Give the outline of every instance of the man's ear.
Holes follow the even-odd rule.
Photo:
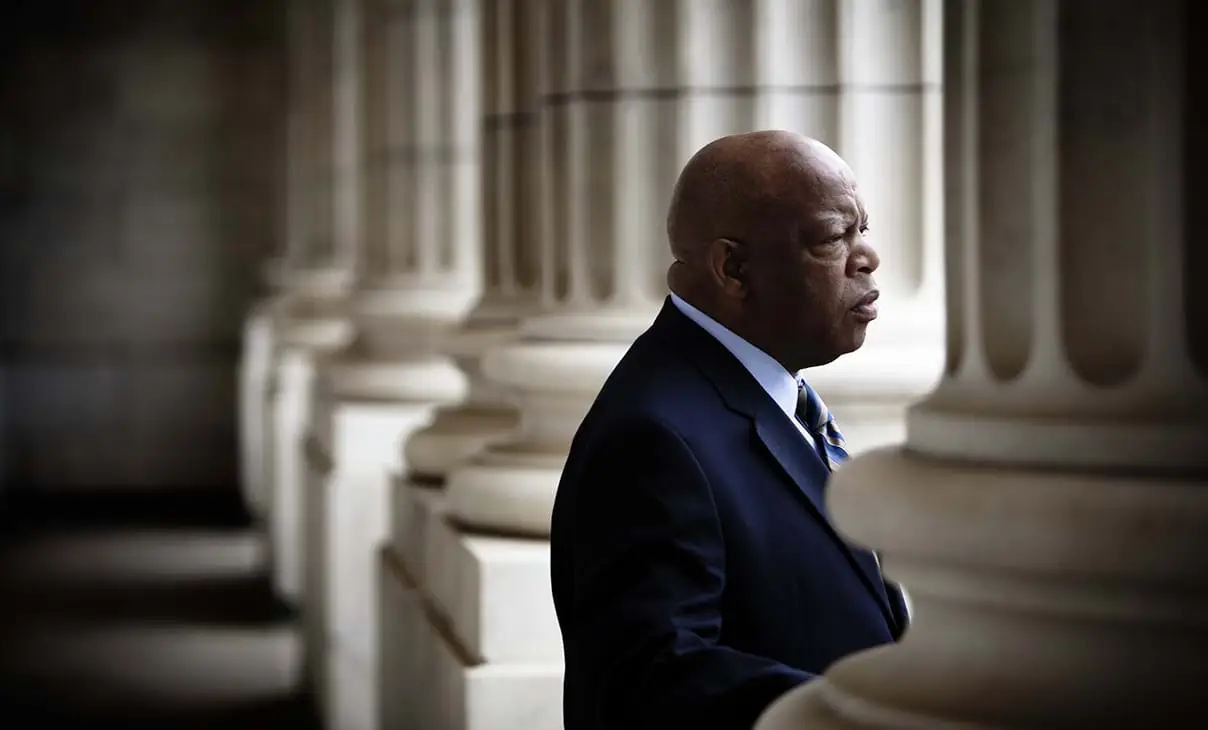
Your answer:
[[[748,262],[746,245],[733,239],[719,238],[710,243],[708,258],[710,272],[715,283],[724,294],[737,297],[745,296],[748,284]]]

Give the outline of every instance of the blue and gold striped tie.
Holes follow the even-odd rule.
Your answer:
[[[835,423],[833,416],[817,393],[803,380],[798,380],[798,395],[797,416],[814,437],[816,448],[829,470],[833,471],[848,458],[844,438]]]

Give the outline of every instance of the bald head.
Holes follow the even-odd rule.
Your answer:
[[[850,168],[833,150],[816,140],[788,131],[761,131],[722,137],[701,148],[684,167],[674,189],[667,220],[667,232],[674,260],[667,279],[672,291],[793,370],[820,364],[859,347],[869,318],[851,317],[851,310],[873,291],[872,274],[879,262],[865,240],[867,214]]]
[[[816,197],[825,183],[852,178],[845,162],[825,144],[797,133],[773,130],[731,135],[717,139],[700,149],[685,165],[674,188],[667,221],[667,231],[674,259],[687,263],[699,256],[710,241],[719,238],[753,239],[766,228],[792,224],[791,219],[797,215],[803,198]]]

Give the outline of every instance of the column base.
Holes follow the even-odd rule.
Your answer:
[[[481,455],[453,472],[446,487],[449,511],[461,522],[470,527],[525,537],[548,537],[555,496],[566,457],[564,450],[546,454],[530,452],[528,445],[505,444],[490,445]]]
[[[327,316],[314,316],[303,318],[292,318],[284,319],[277,325],[278,341],[282,347],[305,349],[319,353],[335,352],[347,346],[354,340],[354,329],[350,320],[340,315],[334,314]]]
[[[1208,710],[1200,699],[1208,644],[1208,481],[987,468],[940,462],[891,447],[855,459],[834,475],[829,498],[838,526],[854,540],[883,550],[886,575],[911,590],[915,620],[901,642],[837,662],[822,680],[787,694],[758,723],[759,730],[819,728],[965,728],[1198,727],[1208,723]]]
[[[457,363],[467,380],[467,400],[457,405],[440,409],[430,426],[414,434],[404,446],[406,460],[413,474],[422,481],[433,483],[442,482],[450,470],[490,444],[507,435],[518,426],[519,414],[500,395],[485,387],[480,365],[485,353],[511,339],[515,332],[514,327],[494,320],[481,319],[458,330],[449,337],[445,351]]]
[[[458,397],[464,384],[459,373],[447,360],[412,363],[380,363],[343,355],[328,359],[319,380],[325,402],[329,404],[333,468],[328,479],[315,478],[315,491],[308,496],[308,527],[304,542],[306,548],[305,615],[308,654],[318,702],[327,727],[355,730],[375,730],[378,721],[379,649],[376,585],[376,554],[388,536],[392,484],[407,467],[400,462],[401,444],[418,429],[428,424],[439,403]],[[389,393],[424,397],[416,400],[368,400],[364,396],[386,380],[392,384]]]
[[[1192,377],[1187,379],[1188,387],[1174,389],[1178,401],[1162,403],[1161,385],[1141,382],[1115,388],[1096,388],[1074,377],[1060,377],[1047,373],[995,386],[989,393],[981,381],[963,382],[959,375],[946,382],[927,399],[910,410],[909,418],[912,445],[936,458],[971,463],[996,463],[1018,468],[1112,471],[1133,470],[1159,475],[1208,471],[1208,425],[1201,414],[1208,410],[1208,390]]]
[[[411,473],[419,480],[432,485],[443,482],[448,471],[496,442],[507,437],[519,424],[519,416],[514,409],[483,406],[459,406],[438,410],[430,426],[415,433],[404,445],[404,454]]]
[[[562,730],[562,661],[486,660],[467,645],[453,621],[446,617],[416,581],[394,549],[385,549],[380,557],[383,609],[383,634],[394,641],[383,647],[383,665],[398,671],[383,688],[383,716],[399,722],[396,726],[422,730]],[[497,617],[508,612],[523,613],[527,606],[515,604],[494,607]],[[483,564],[488,574],[499,573],[498,568]],[[483,583],[497,582],[484,577]]]
[[[308,270],[288,270],[282,274],[279,283],[282,293],[275,299],[274,307],[280,343],[288,347],[300,347],[323,352],[332,352],[348,345],[354,334],[354,327],[346,312],[346,300],[352,280],[351,273],[338,267]]]
[[[488,446],[483,452],[449,474],[447,487],[450,508],[460,522],[482,530],[529,536],[548,536],[554,497],[571,439],[611,371],[628,350],[628,342],[563,342],[523,340],[491,352],[483,362],[487,376],[509,389],[521,404],[521,427],[515,437]]]
[[[472,302],[471,289],[456,281],[437,282],[425,281],[421,277],[414,280],[403,278],[390,283],[378,282],[377,288],[360,288],[350,303],[357,327],[358,347],[367,354],[385,361],[431,357],[443,352],[448,338],[466,316]]]
[[[329,374],[332,390],[336,397],[344,401],[429,403],[435,406],[458,401],[466,394],[465,377],[449,358],[436,355],[412,359],[379,359],[353,349],[347,349],[324,359],[324,368]]]
[[[661,304],[661,300],[642,307],[615,307],[593,308],[582,311],[555,312],[536,316],[525,320],[521,328],[521,335],[529,340],[572,344],[577,342],[614,344],[631,342],[643,333],[651,324]]]

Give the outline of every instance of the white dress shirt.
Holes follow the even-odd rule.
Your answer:
[[[677,309],[711,335],[742,364],[813,448],[815,443],[813,437],[797,417],[798,391],[797,378],[769,355],[737,335],[672,292],[669,296]]]

